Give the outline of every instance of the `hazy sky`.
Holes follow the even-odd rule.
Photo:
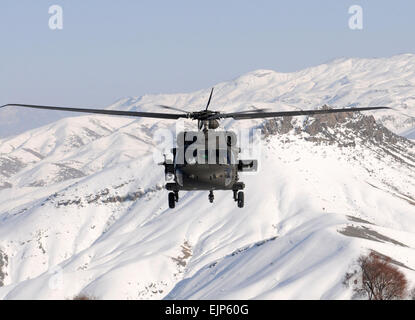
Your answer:
[[[117,0],[52,0],[0,0],[0,74],[0,104],[12,102],[86,106],[106,106],[121,97],[155,93],[187,92],[209,87],[216,83],[232,79],[244,73],[257,69],[271,69],[284,72],[294,71],[341,57],[378,57],[404,53],[415,53],[414,33],[415,29],[415,2],[407,0],[384,1],[380,0],[302,0],[270,1],[216,0],[205,1],[189,0]],[[349,7],[356,4],[363,8],[363,30],[349,30]],[[63,8],[63,30],[50,30],[49,25],[49,7],[56,4]]]

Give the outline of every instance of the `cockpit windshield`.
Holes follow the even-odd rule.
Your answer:
[[[177,151],[175,159],[175,163],[180,165],[181,164],[190,164],[188,165],[197,164],[234,164],[234,157],[231,150],[221,149],[212,149],[208,150],[202,149],[192,149],[186,148],[183,153],[183,149]]]

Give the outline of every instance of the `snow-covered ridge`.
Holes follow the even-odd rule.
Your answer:
[[[374,113],[375,119],[397,134],[410,134],[406,132],[415,127],[415,54],[404,54],[386,58],[369,59],[353,58],[347,58],[337,59],[327,63],[292,73],[282,73],[271,70],[257,70],[241,76],[231,81],[223,82],[215,85],[215,94],[212,103],[212,109],[223,111],[245,110],[254,106],[273,110],[314,109],[326,104],[337,108],[350,107],[383,106],[394,108],[393,110],[380,110]],[[125,108],[131,110],[154,110],[154,106],[161,104],[167,104],[185,108],[191,111],[199,110],[205,105],[210,88],[192,93],[163,95],[146,95],[141,97],[122,99],[114,104],[110,108]]]
[[[252,105],[263,108],[269,108],[273,110],[312,109],[328,104],[334,107],[381,106],[387,106],[395,109],[377,111],[374,115],[377,120],[395,133],[412,137],[411,133],[415,126],[415,54],[403,54],[385,58],[368,59],[358,58],[342,58],[292,73],[283,73],[271,70],[258,70],[248,73],[230,81],[215,84],[215,93],[212,103],[212,108],[221,111],[232,111],[249,109]],[[129,97],[121,99],[108,108],[121,109],[155,111],[161,111],[155,106],[162,104],[177,106],[192,111],[199,110],[205,106],[210,92],[210,87],[196,92],[177,94],[154,94],[137,97]],[[51,119],[56,119],[57,114],[36,110],[20,110],[8,108],[0,110],[0,138],[22,132],[30,128],[37,127]],[[72,116],[67,113],[60,113],[59,116]],[[48,104],[48,100],[43,103]]]

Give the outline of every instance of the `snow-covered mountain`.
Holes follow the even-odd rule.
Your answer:
[[[230,192],[216,192],[214,205],[209,203],[206,192],[183,192],[175,209],[168,209],[163,170],[152,157],[157,145],[154,135],[158,129],[176,130],[176,122],[93,115],[66,118],[0,141],[0,299],[69,298],[82,293],[102,299],[255,299],[350,299],[352,291],[342,285],[342,278],[360,254],[373,250],[392,258],[415,286],[415,143],[394,133],[410,130],[411,124],[400,112],[392,111],[261,120],[228,121],[222,123],[226,129],[259,128],[263,131],[259,172],[255,174],[242,174],[242,180],[247,184],[245,209],[237,208]],[[327,65],[285,75],[270,71],[256,71],[230,82],[217,84],[211,110],[229,111],[247,109],[252,105],[277,109],[292,109],[291,104],[306,108],[320,107],[326,103],[334,107],[354,105],[353,98],[360,99],[359,105],[384,105],[382,98],[371,100],[370,90],[381,96],[375,87],[387,90],[393,98],[388,104],[407,114],[414,112],[409,99],[414,82],[415,56],[405,55],[382,60],[339,60]],[[168,104],[196,111],[205,105],[209,93],[208,89],[190,94],[154,95],[122,99],[110,108],[149,110],[156,104]],[[366,84],[344,80],[337,84],[337,92],[349,85],[348,94],[332,100],[324,96],[325,76],[355,79],[348,71],[354,63],[366,79]],[[196,124],[185,120],[181,126],[192,127]]]
[[[379,111],[374,114],[376,119],[381,123],[397,134],[404,134],[411,129],[415,129],[415,54],[404,54],[388,58],[366,59],[358,58],[338,59],[321,65],[290,73],[282,73],[270,70],[258,70],[244,75],[233,80],[215,85],[214,106],[220,110],[232,111],[249,108],[253,105],[274,110],[311,109],[327,104],[335,107],[364,106],[387,106],[396,109]],[[114,104],[111,108],[142,109],[156,111],[155,105],[161,103],[181,106],[190,110],[197,110],[205,105],[209,92],[209,88],[201,91],[184,94],[160,95],[148,95],[123,99]],[[14,135],[53,121],[66,114],[61,112],[50,113],[38,110],[22,110],[7,108],[0,110],[0,137]],[[22,101],[8,101],[8,103],[30,103],[30,101]]]
[[[411,128],[413,129],[410,129],[406,131],[403,132],[402,135],[403,136],[409,139],[415,140],[415,128]]]

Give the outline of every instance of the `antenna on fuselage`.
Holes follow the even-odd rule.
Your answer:
[[[211,91],[209,99],[206,107],[205,111],[207,111],[211,101],[214,89],[214,86]]]

